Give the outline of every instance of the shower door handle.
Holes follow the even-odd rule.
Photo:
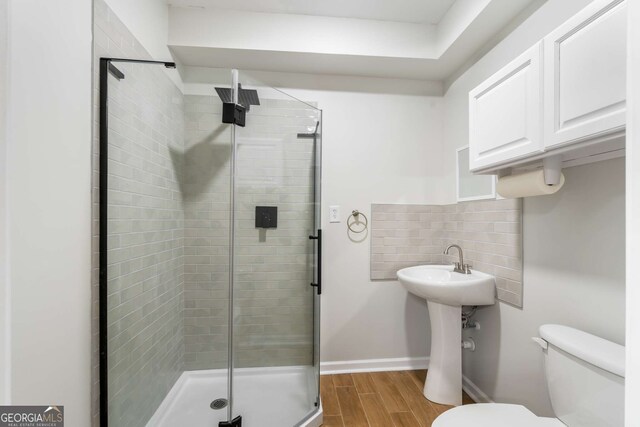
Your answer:
[[[317,293],[319,296],[322,292],[322,230],[318,228],[316,236],[310,235],[308,239],[317,241],[317,282],[309,284],[313,287],[317,287]]]

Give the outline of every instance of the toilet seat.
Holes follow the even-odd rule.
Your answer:
[[[522,405],[489,403],[490,404],[473,404],[456,407],[443,413],[433,422],[432,427],[457,427],[462,426],[485,427],[567,427],[561,421],[555,418],[544,418],[538,417]]]

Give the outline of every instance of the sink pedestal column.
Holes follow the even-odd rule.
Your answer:
[[[441,404],[458,406],[462,404],[462,361],[461,338],[461,306],[451,306],[434,302],[428,300],[428,307],[431,326],[431,349],[428,373],[423,393],[428,400]]]

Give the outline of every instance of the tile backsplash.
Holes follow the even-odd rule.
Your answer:
[[[457,251],[447,256],[442,253],[448,244],[459,244],[464,250],[465,262],[470,263],[473,269],[495,275],[498,299],[519,307],[523,304],[522,269],[522,218],[521,199],[507,199],[466,202],[448,205],[371,204],[372,225],[370,273],[372,280],[395,280],[397,270],[410,266],[433,263],[448,263],[457,261]]]

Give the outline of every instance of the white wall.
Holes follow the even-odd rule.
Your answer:
[[[92,5],[90,0],[61,0],[53,2],[34,0],[17,0],[10,4],[10,95],[7,158],[7,194],[10,266],[11,305],[11,343],[12,373],[11,402],[15,404],[64,404],[67,425],[72,427],[90,425],[90,307],[91,135],[91,21]]]
[[[6,117],[7,91],[7,62],[8,22],[8,2],[3,0],[0,4],[0,348],[0,405],[8,404],[10,381],[10,343],[9,318],[8,271],[7,264],[8,260],[7,247],[8,243],[7,236],[6,171]]]
[[[548,397],[543,367],[543,356],[539,346],[531,341],[531,337],[538,336],[538,327],[546,323],[564,324],[624,344],[625,307],[624,214],[624,159],[616,159],[564,170],[567,181],[561,192],[552,196],[528,198],[524,200],[523,234],[524,250],[524,307],[520,309],[504,304],[479,310],[476,317],[483,329],[464,333],[476,340],[477,348],[475,353],[464,352],[464,374],[495,401],[523,404],[539,415],[553,416]]]
[[[169,31],[172,45],[183,46],[201,46],[272,51],[311,52],[329,54],[382,56],[387,57],[425,58],[437,58],[441,52],[437,51],[436,26],[410,23],[335,17],[252,12],[217,9],[208,9],[173,7],[170,12]],[[473,10],[475,17],[480,11]]]
[[[629,9],[628,42],[629,56],[627,76],[636,76],[628,81],[628,91],[627,104],[628,108],[627,125],[626,163],[627,167],[627,215],[626,219],[627,231],[627,251],[626,255],[627,265],[627,327],[626,344],[627,348],[626,377],[626,427],[634,427],[640,419],[640,408],[637,404],[640,398],[640,314],[637,309],[640,298],[640,281],[637,277],[636,263],[640,256],[640,100],[640,81],[637,77],[640,73],[640,28],[637,24],[640,20],[640,2],[632,1],[628,5]]]
[[[329,54],[356,55],[366,55],[397,58],[439,58],[464,34],[476,19],[486,19],[472,38],[479,44],[490,37],[488,33],[495,30],[524,6],[525,1],[457,0],[447,11],[438,24],[400,22],[389,20],[352,18],[305,14],[255,12],[247,10],[234,10],[227,8],[174,7],[170,9],[169,30],[172,46],[204,46],[237,49],[247,49],[273,51],[310,52]]]
[[[169,7],[166,1],[160,0],[105,0],[106,3],[154,60],[165,61],[170,61],[174,59],[167,45],[168,39],[169,17]],[[180,74],[167,69],[167,74],[181,90],[182,88],[182,80]],[[139,59],[148,59],[146,58],[136,58]]]
[[[442,99],[435,97],[301,90],[291,89],[289,93],[301,99],[317,101],[323,112],[322,210],[324,245],[324,265],[322,309],[321,358],[323,362],[350,361],[364,359],[422,357],[428,355],[426,327],[428,320],[425,302],[407,293],[398,282],[369,281],[370,236],[362,243],[351,242],[346,231],[346,218],[353,209],[358,209],[370,217],[370,203],[436,203],[441,199],[437,180],[441,173]],[[341,205],[342,223],[328,223],[328,210],[330,205]]]
[[[356,76],[321,74],[287,73],[280,72],[250,71],[251,76],[261,82],[266,82],[273,87],[293,89],[298,89],[333,92],[357,92],[377,94],[400,94],[416,96],[436,96],[441,97],[443,93],[443,83],[438,81],[399,79]],[[190,89],[201,86],[200,90],[211,90],[211,83],[230,84],[230,69],[186,66],[182,69],[184,81],[188,83]],[[212,92],[201,92],[208,94]]]
[[[169,18],[169,8],[166,2],[161,0],[104,0],[131,32],[151,55],[155,60],[167,60],[172,57],[167,46]]]
[[[556,196],[525,199],[524,206],[524,306],[521,310],[502,303],[479,311],[477,317],[483,326],[481,331],[472,333],[478,346],[476,353],[464,353],[464,374],[496,401],[522,403],[540,415],[553,415],[547,394],[540,350],[529,338],[536,335],[538,326],[550,322],[564,323],[620,343],[624,343],[624,226],[624,160],[611,161],[566,170],[567,186]],[[455,149],[468,144],[468,92],[564,21],[588,4],[589,0],[551,1],[546,3],[452,84],[445,96],[444,159],[444,186],[446,202],[453,202],[455,195]],[[613,267],[610,273],[602,273],[607,262]]]

